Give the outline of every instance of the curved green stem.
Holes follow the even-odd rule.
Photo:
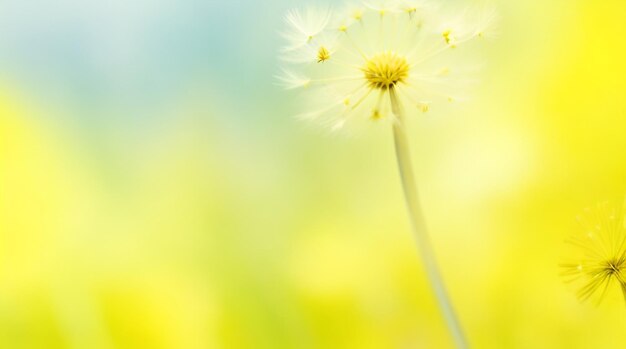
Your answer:
[[[452,335],[457,348],[464,349],[469,347],[446,291],[445,286],[440,274],[423,215],[411,162],[408,140],[405,128],[404,111],[393,87],[389,91],[391,101],[392,111],[396,117],[393,127],[394,138],[397,161],[404,192],[407,208],[413,231],[426,273],[448,327]]]

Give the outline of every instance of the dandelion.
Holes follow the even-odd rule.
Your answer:
[[[495,14],[491,8],[480,11],[465,10],[458,14],[448,16],[429,3],[417,0],[395,1],[369,1],[347,6],[336,14],[328,9],[308,8],[304,11],[292,10],[286,16],[286,28],[283,35],[288,42],[280,53],[280,58],[286,63],[278,79],[291,89],[293,76],[300,76],[299,80],[308,82],[298,86],[307,88],[306,93],[309,97],[307,111],[299,115],[305,119],[316,120],[334,130],[345,129],[347,125],[371,121],[401,122],[400,109],[406,107],[408,113],[425,113],[434,109],[437,104],[443,105],[464,99],[465,87],[473,82],[465,72],[469,67],[472,43],[491,35]]]
[[[605,202],[592,209],[587,209],[584,214],[578,220],[582,229],[579,233],[571,237],[566,241],[573,250],[568,262],[561,265],[563,269],[562,273],[567,283],[575,283],[579,285],[577,296],[583,301],[593,297],[599,303],[611,289],[618,285],[626,302],[626,204],[619,210],[610,206]]]
[[[487,37],[496,14],[492,9],[482,11],[466,10],[452,16],[423,0],[368,0],[358,3],[351,3],[338,13],[324,9],[309,8],[301,12],[297,10],[289,12],[286,18],[287,30],[284,35],[288,43],[279,54],[286,65],[278,79],[288,89],[303,89],[304,95],[309,96],[310,108],[300,115],[304,119],[316,120],[333,130],[346,129],[348,124],[367,123],[389,123],[393,130],[397,160],[409,214],[427,274],[445,318],[458,348],[467,347],[462,331],[449,300],[439,273],[423,217],[413,173],[405,125],[406,116],[428,112],[441,105],[462,99],[462,89],[469,81],[462,73],[460,67],[466,60],[462,55],[468,52],[465,48],[482,38]]]

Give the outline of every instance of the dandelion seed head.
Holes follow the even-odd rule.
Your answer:
[[[286,16],[285,45],[279,55],[285,66],[278,79],[288,89],[307,88],[301,95],[306,98],[304,118],[318,121],[335,130],[360,122],[395,121],[390,101],[392,92],[407,110],[408,115],[428,112],[441,105],[463,99],[464,88],[469,83],[463,67],[467,61],[465,54],[472,51],[459,50],[486,35],[492,15],[478,11],[458,11],[450,15],[441,11],[426,0],[368,0],[359,2],[349,2],[340,10],[318,9],[292,10]]]
[[[608,292],[621,291],[626,302],[626,227],[624,223],[626,219],[626,212],[623,205],[619,210],[606,203],[601,203],[590,209],[586,209],[584,214],[578,218],[582,233],[573,235],[566,241],[571,251],[566,263],[561,264],[562,272],[566,282],[573,283],[577,286],[577,297],[582,300],[594,298],[598,304]]]

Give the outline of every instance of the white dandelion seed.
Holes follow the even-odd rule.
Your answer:
[[[299,48],[310,42],[326,29],[332,14],[330,8],[307,7],[304,11],[297,10],[292,10],[287,13],[285,17],[285,21],[287,25],[287,29],[283,32],[283,36],[287,41],[288,43],[285,48],[287,50],[291,50]]]
[[[277,76],[280,85],[286,89],[294,89],[308,86],[310,83],[310,79],[300,74],[287,69],[283,69],[282,73]]]

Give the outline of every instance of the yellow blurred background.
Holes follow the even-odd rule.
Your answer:
[[[448,348],[452,345],[420,264],[409,229],[394,159],[391,131],[383,127],[355,138],[328,136],[290,118],[297,107],[274,82],[283,13],[291,7],[307,5],[306,1],[233,2],[118,0],[105,3],[65,0],[35,4],[12,0],[0,3],[0,248],[0,349],[68,348]],[[488,45],[481,85],[474,98],[449,115],[430,113],[411,120],[412,147],[426,213],[448,290],[473,348],[624,348],[626,312],[621,295],[612,295],[600,306],[581,302],[558,275],[565,237],[577,230],[576,216],[599,201],[621,202],[626,192],[626,20],[626,2],[619,0],[498,1],[501,20],[498,38]]]

